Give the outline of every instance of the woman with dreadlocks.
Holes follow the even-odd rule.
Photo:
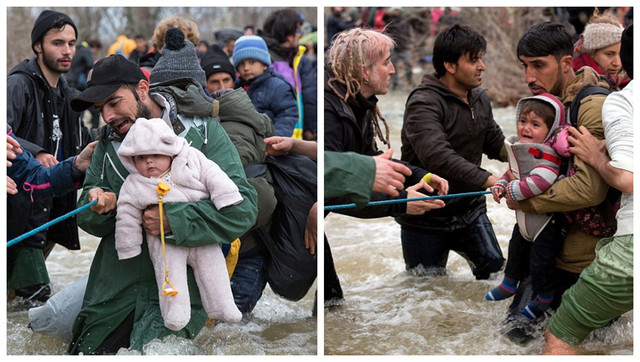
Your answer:
[[[328,54],[328,62],[325,68],[324,115],[325,132],[324,143],[324,151],[353,152],[370,156],[378,155],[384,153],[377,148],[376,138],[391,149],[388,127],[378,108],[376,95],[382,95],[387,93],[391,75],[396,71],[389,58],[395,44],[390,37],[375,30],[356,28],[338,34],[334,39]],[[399,196],[393,197],[377,192],[372,192],[370,201],[424,197],[428,193],[447,194],[449,182],[418,167],[405,163],[413,173],[405,178],[404,190],[399,190]],[[339,210],[340,213],[361,218],[393,217],[405,214],[420,215],[432,209],[443,207],[445,203],[441,200],[422,200],[402,203],[394,203],[367,208]],[[342,291],[334,267],[329,246],[325,239],[325,305],[330,305],[337,300],[342,299]],[[353,202],[343,198],[325,199],[325,205],[345,204]],[[384,133],[381,127],[381,122],[384,127]],[[353,172],[357,172],[355,164]]]

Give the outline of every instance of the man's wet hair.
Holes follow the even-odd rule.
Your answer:
[[[567,31],[564,25],[557,23],[547,22],[543,22],[530,27],[521,37],[517,46],[517,57],[523,56],[528,57],[543,57],[552,55],[558,60],[564,56],[573,54],[573,40],[571,36]]]
[[[433,50],[433,65],[438,77],[442,77],[446,72],[444,62],[457,63],[461,56],[469,52],[470,59],[481,57],[486,52],[486,41],[483,36],[469,27],[459,24],[455,24],[450,27],[442,31],[436,38]]]

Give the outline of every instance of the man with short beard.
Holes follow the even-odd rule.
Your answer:
[[[24,61],[11,70],[7,79],[7,120],[23,148],[32,153],[43,166],[50,167],[67,158],[78,154],[89,141],[89,134],[81,119],[81,113],[73,112],[67,101],[77,92],[69,87],[62,74],[69,71],[76,49],[77,29],[72,19],[65,14],[46,9],[36,19],[31,34],[31,42],[35,57]],[[50,295],[49,278],[44,260],[56,243],[72,250],[80,249],[75,218],[69,218],[41,232],[8,249],[8,272],[7,281],[9,290],[14,290],[16,295],[26,298],[30,301],[45,301]],[[21,194],[8,197],[8,239],[16,237],[76,208],[76,195],[71,193],[64,196],[51,199],[43,198],[32,202],[29,195]]]
[[[146,245],[146,234],[160,236],[162,227],[166,243],[189,248],[218,243],[228,243],[245,234],[255,223],[257,214],[257,192],[247,181],[238,152],[219,122],[213,116],[214,101],[203,92],[204,72],[200,68],[191,45],[196,63],[190,69],[183,66],[171,73],[189,72],[197,67],[202,73],[202,83],[192,77],[181,78],[175,83],[159,81],[152,88],[139,66],[120,55],[113,55],[99,60],[89,74],[86,89],[71,100],[71,106],[79,111],[95,105],[108,126],[100,128],[99,141],[87,173],[79,203],[85,205],[95,200],[99,201],[86,212],[78,214],[78,225],[88,233],[102,238],[93,258],[81,309],[75,320],[68,354],[116,354],[120,348],[142,351],[143,346],[151,341],[171,334],[184,338],[194,338],[204,326],[207,316],[202,305],[192,270],[188,272],[191,306],[191,321],[180,331],[172,331],[164,326],[159,303],[160,295],[148,249],[144,244],[141,254],[131,259],[119,260],[115,248],[115,226],[118,196],[123,183],[129,173],[118,157],[117,151],[132,125],[140,118],[160,118],[159,122],[166,122],[178,136],[183,138],[217,164],[238,187],[243,199],[241,203],[217,210],[210,199],[193,202],[171,202],[163,205],[161,222],[158,204],[149,205],[142,214],[143,240]],[[151,80],[166,64],[169,51],[165,47],[162,56],[152,71]]]

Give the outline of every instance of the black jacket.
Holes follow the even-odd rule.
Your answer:
[[[350,97],[346,103],[326,84],[331,71],[328,67],[325,71],[325,88],[324,97],[325,109],[324,114],[325,130],[324,151],[351,152],[373,156],[383,153],[372,143],[374,137],[374,130],[371,121],[371,115],[375,110],[377,99],[374,95],[367,100],[358,93],[357,98]],[[387,216],[397,216],[406,213],[406,203],[394,203],[390,204],[360,209],[351,209],[337,210],[338,213],[363,218],[375,218]],[[406,178],[405,187],[411,186],[419,182],[422,177],[427,173],[424,169],[396,160],[404,164],[412,170],[412,175]],[[399,196],[394,198],[385,194],[376,192],[371,193],[371,201],[376,201],[394,199],[407,199],[407,191],[401,190]],[[347,198],[333,198],[325,200],[325,205],[351,204],[351,200]],[[340,92],[344,92],[344,88],[339,85],[334,85]]]
[[[501,152],[504,146],[504,136],[501,129],[494,120],[490,101],[485,91],[480,88],[474,88],[468,94],[469,105],[450,90],[433,75],[425,75],[420,85],[412,91],[407,100],[401,134],[402,144],[402,160],[424,168],[448,180],[450,194],[479,191],[483,191],[482,185],[491,173],[481,167],[483,154],[492,159],[506,160],[506,153]],[[486,212],[486,195],[445,200],[446,205],[443,209],[432,210],[420,216],[404,215],[395,219],[403,226],[428,229],[447,230],[465,227],[481,214]]]
[[[55,100],[35,58],[23,61],[11,70],[7,79],[7,120],[22,147],[34,155],[43,152],[54,154],[56,145],[52,140],[53,117]],[[44,198],[32,201],[29,196],[17,195],[8,197],[8,215],[7,222],[9,239],[18,236],[76,208],[76,193],[71,193],[52,199]],[[60,77],[58,84],[60,95],[66,100],[63,109],[58,110],[61,130],[63,135],[61,145],[63,159],[76,155],[90,142],[89,133],[82,120],[81,114],[72,110],[68,102],[78,91],[69,87],[64,77]],[[20,244],[36,247],[43,247],[46,240],[57,243],[73,250],[79,249],[78,232],[74,216],[65,220],[27,239]]]

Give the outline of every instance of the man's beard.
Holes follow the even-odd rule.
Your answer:
[[[130,128],[135,122],[139,118],[144,118],[148,119],[153,118],[150,110],[141,100],[137,100],[137,109],[135,119],[132,119],[128,117],[124,117],[112,120],[110,123],[112,128],[120,137],[124,137],[128,133],[129,129],[124,133],[120,133],[117,128],[112,125],[118,124],[122,121],[125,121],[131,124]]]
[[[153,118],[150,110],[141,100],[137,100],[137,112],[136,117],[139,118],[144,118],[148,119]]]
[[[71,65],[67,68],[60,66],[57,62],[58,59],[56,59],[48,54],[44,49],[44,45],[42,48],[42,59],[44,67],[46,67],[49,71],[60,74],[69,72]],[[71,62],[71,60],[73,59],[69,58]]]

